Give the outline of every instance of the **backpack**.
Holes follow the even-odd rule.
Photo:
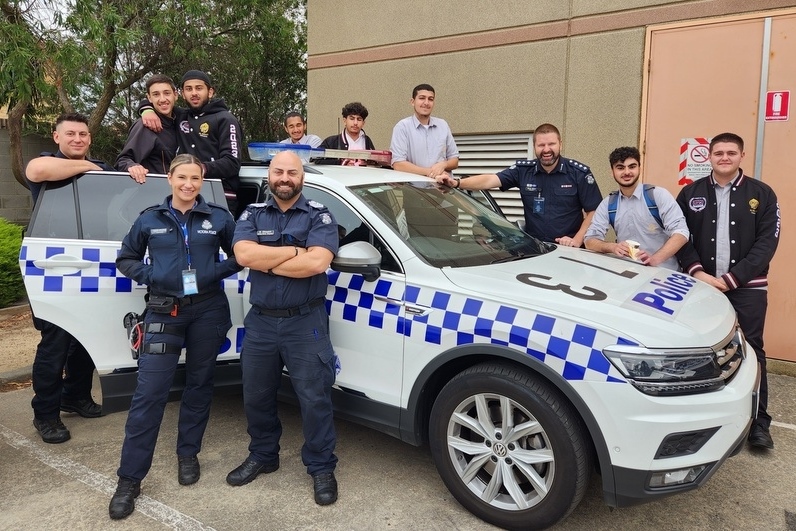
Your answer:
[[[662,229],[665,229],[652,193],[651,192],[656,186],[649,184],[644,184],[642,190],[643,196],[650,213]],[[615,230],[614,224],[617,210],[619,190],[609,193],[608,211],[609,225]]]

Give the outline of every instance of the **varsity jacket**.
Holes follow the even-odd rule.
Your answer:
[[[344,133],[330,136],[323,140],[318,149],[329,149],[348,150],[349,146]],[[315,164],[339,165],[343,162],[341,159],[331,158],[320,158],[315,160]],[[367,150],[375,150],[375,148],[371,138],[365,135],[365,144]]]
[[[776,195],[769,185],[744,174],[742,169],[731,187],[729,202],[730,267],[728,272],[721,277],[730,289],[762,287],[767,286],[767,273],[778,244],[781,227],[780,211]],[[678,195],[677,201],[683,212],[691,235],[689,240],[676,255],[684,271],[692,275],[700,271],[716,276],[716,254],[717,201],[714,187],[716,182],[711,174],[684,187]]]

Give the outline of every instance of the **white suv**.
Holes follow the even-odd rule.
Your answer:
[[[486,198],[439,186],[429,179],[384,169],[306,166],[305,195],[328,206],[341,226],[341,247],[330,271],[327,304],[339,367],[334,393],[337,414],[418,445],[428,442],[439,473],[457,500],[482,519],[505,528],[547,528],[566,516],[580,502],[595,466],[600,472],[606,504],[624,506],[695,488],[705,482],[725,459],[741,448],[755,411],[759,373],[756,358],[739,330],[732,307],[720,292],[683,274],[591,252],[538,242],[492,210]],[[141,187],[124,174],[88,173],[70,183],[48,184],[42,192],[21,251],[20,264],[34,313],[68,330],[88,349],[100,374],[105,412],[126,408],[135,386],[135,364],[121,320],[128,311],[142,312],[144,287],[124,278],[113,265],[123,236],[141,209],[161,201],[168,192],[164,180],[153,176]],[[250,286],[246,270],[225,281],[234,323],[219,358],[215,381],[220,387],[240,383],[239,355]],[[243,166],[242,182],[257,188],[266,176],[266,166]],[[202,192],[209,201],[224,201],[220,182],[208,182]]]

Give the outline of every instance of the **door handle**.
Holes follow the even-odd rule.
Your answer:
[[[70,268],[81,269],[86,269],[92,266],[93,262],[65,254],[58,255],[55,255],[45,259],[34,260],[33,265],[40,269]]]

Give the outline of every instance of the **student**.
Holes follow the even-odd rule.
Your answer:
[[[679,271],[679,266],[675,253],[688,241],[689,233],[683,214],[672,195],[663,187],[646,187],[640,182],[641,168],[639,150],[634,147],[621,147],[614,150],[608,157],[614,179],[619,186],[619,190],[612,192],[598,205],[585,236],[585,247],[594,251],[632,258],[646,265],[664,267]],[[609,227],[614,228],[617,238],[616,243],[604,241]],[[627,240],[640,243],[639,251],[631,250]]]
[[[135,122],[131,129],[126,142],[115,164],[116,170],[127,171],[136,182],[145,183],[147,173],[166,174],[177,149],[177,136],[174,124],[174,108],[176,101],[176,87],[171,78],[162,74],[155,74],[146,80],[147,98],[161,123],[162,129],[158,132],[153,131],[144,126],[142,118]]]
[[[397,170],[426,176],[434,178],[444,172],[449,172],[458,167],[459,153],[447,122],[440,118],[431,116],[435,103],[435,90],[430,84],[420,84],[413,89],[410,103],[414,111],[413,115],[399,121],[394,127],[390,147],[392,154],[392,167]]]
[[[505,190],[517,187],[520,192],[525,214],[525,232],[543,241],[554,242],[565,246],[580,247],[595,210],[603,198],[589,167],[575,160],[561,157],[562,142],[559,130],[553,124],[542,124],[535,129],[532,139],[536,158],[532,160],[522,160],[497,174],[482,174],[458,180],[445,173],[435,177],[439,183],[467,190],[480,190],[494,188]]]
[[[239,184],[239,173],[241,165],[240,150],[243,141],[241,127],[236,117],[230,112],[223,99],[214,98],[215,90],[208,74],[198,70],[190,70],[183,75],[181,83],[182,96],[189,108],[175,108],[175,121],[178,149],[177,153],[188,153],[196,156],[205,166],[205,178],[222,180],[229,209],[234,215],[237,211],[237,192]],[[148,102],[138,106],[145,126],[157,132],[163,127],[157,114],[148,112],[154,110]]]
[[[319,147],[325,149],[350,150],[375,150],[373,142],[365,133],[363,129],[368,113],[367,107],[358,102],[346,104],[342,109],[342,115],[344,119],[344,130],[339,134],[330,136],[323,140]],[[317,160],[316,163],[321,164],[346,165],[361,165],[365,162],[355,159],[336,159],[326,158]]]
[[[321,144],[322,140],[316,135],[306,133],[306,123],[302,115],[297,112],[291,112],[286,115],[284,122],[284,127],[289,137],[279,142],[282,144],[293,144],[308,145],[316,149]]]
[[[178,482],[184,486],[199,481],[200,467],[197,456],[209,418],[216,358],[231,326],[229,303],[222,286],[222,279],[240,270],[231,250],[235,223],[230,213],[222,206],[206,202],[201,195],[204,167],[194,155],[182,154],[174,158],[169,168],[168,179],[172,192],[163,202],[142,212],[123,241],[116,265],[125,276],[148,286],[147,309],[143,323],[145,343],[139,359],[137,384],[126,422],[116,490],[109,504],[110,519],[123,519],[134,511],[135,499],[140,493],[140,484],[150,469],[160,426],[183,346],[186,350],[185,365],[185,386],[180,407],[177,442]],[[219,261],[220,249],[228,255],[224,261]]]
[[[741,137],[733,133],[722,133],[712,138],[709,147],[709,154],[712,170],[710,174],[684,187],[676,199],[683,212],[690,232],[690,240],[682,247],[677,256],[684,271],[724,292],[737,313],[739,324],[747,340],[754,348],[761,370],[761,377],[758,409],[748,439],[752,446],[773,450],[774,444],[769,430],[772,418],[767,411],[768,397],[766,362],[763,335],[767,306],[768,272],[770,263],[778,246],[781,226],[780,210],[776,194],[768,185],[744,173],[740,166],[744,156],[744,143]]]

